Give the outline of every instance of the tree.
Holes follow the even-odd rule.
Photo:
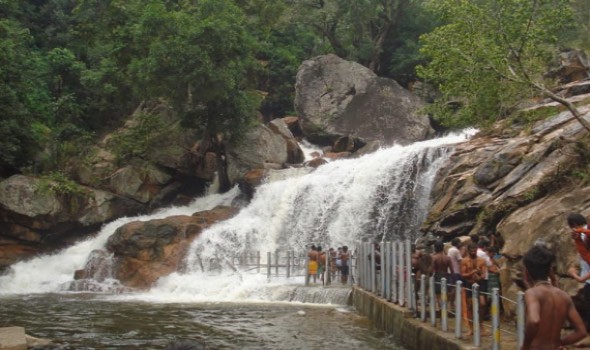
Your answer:
[[[204,0],[193,6],[188,5],[181,10],[169,10],[159,1],[151,1],[144,4],[139,15],[139,22],[134,30],[133,39],[138,47],[145,47],[145,54],[134,57],[130,64],[130,71],[134,78],[135,89],[139,95],[148,98],[165,98],[185,120],[188,125],[215,133],[220,131],[237,130],[253,116],[255,107],[253,89],[249,84],[249,77],[255,64],[253,39],[244,29],[245,19],[240,9],[229,0]]]
[[[552,92],[543,79],[548,64],[557,54],[557,35],[572,23],[572,12],[568,0],[505,0],[497,1],[475,0],[431,0],[427,5],[446,23],[421,37],[422,51],[430,60],[428,64],[419,68],[418,73],[424,79],[438,85],[443,95],[436,105],[445,113],[444,122],[449,125],[464,125],[473,122],[484,123],[489,122],[513,109],[517,102],[540,93],[564,105],[585,128],[590,130],[590,124],[583,119],[573,104]],[[460,111],[455,111],[457,104],[448,102],[462,98]]]
[[[333,52],[342,58],[354,60],[366,66],[377,73],[385,67],[382,55],[385,49],[385,45],[391,36],[395,36],[400,25],[404,21],[412,21],[411,17],[406,17],[406,11],[413,1],[409,0],[300,0],[295,2],[294,10],[296,14],[295,18],[313,27],[318,34],[328,42]]]
[[[246,31],[247,23],[242,10],[229,0],[202,0],[193,4],[187,3],[168,8],[160,1],[150,1],[144,4],[139,12],[139,20],[133,32],[133,39],[136,46],[145,48],[145,53],[133,58],[129,67],[134,79],[135,90],[138,95],[150,99],[164,98],[184,120],[185,125],[203,132],[201,152],[211,149],[217,153],[220,180],[223,180],[225,160],[222,141],[235,139],[246,130],[253,118],[260,99],[255,92],[253,71],[255,67],[254,53],[256,48],[254,38]],[[220,183],[220,191],[228,190],[229,182]],[[225,134],[223,138],[217,137],[221,133]]]
[[[48,90],[42,77],[46,69],[42,58],[33,50],[32,39],[28,30],[12,19],[1,19],[0,24],[0,150],[0,174],[6,173],[14,173],[18,168],[31,164],[37,145],[32,127],[36,120],[46,120],[50,113],[48,108],[50,101]]]

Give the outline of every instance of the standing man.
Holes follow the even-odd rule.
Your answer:
[[[435,282],[434,286],[437,304],[438,308],[440,308],[441,288],[441,281],[444,277],[448,282],[450,277],[454,272],[450,258],[444,252],[444,244],[441,240],[434,242],[434,252],[432,255],[433,271]]]
[[[341,280],[342,284],[346,284],[348,281],[349,270],[350,262],[350,254],[347,246],[343,246],[342,251],[340,257],[342,266],[341,267]]]
[[[525,255],[523,259],[525,278],[532,287],[525,292],[526,314],[525,337],[521,350],[545,350],[564,349],[563,346],[573,344],[583,339],[587,334],[584,323],[575,308],[571,298],[567,293],[554,286],[548,281],[549,273],[555,257],[551,251],[542,245],[534,245]],[[561,332],[566,320],[570,323],[574,331],[562,338]]]
[[[489,248],[489,241],[485,238],[479,238],[477,245],[477,256],[485,261],[486,269],[482,277],[484,277],[477,283],[479,284],[481,313],[483,319],[485,320],[489,318],[489,314],[487,306],[488,305],[486,293],[490,292],[489,291],[488,287],[489,271],[492,266],[492,262],[486,250]]]
[[[579,257],[578,261],[579,265],[579,274],[575,273],[577,271],[570,269],[570,275],[576,279],[579,283],[584,283],[583,292],[584,298],[586,305],[590,305],[590,238],[588,235],[589,231],[587,225],[587,221],[585,217],[579,213],[570,213],[567,218],[568,226],[572,229],[571,236],[574,241]],[[582,316],[587,327],[590,327],[590,308],[587,308],[586,312],[582,313]]]
[[[567,218],[568,226],[572,229],[571,235],[581,259],[590,265],[590,238],[588,235],[590,231],[587,226],[587,221],[585,217],[579,213],[570,213]]]
[[[460,248],[461,242],[460,238],[456,237],[451,240],[451,248],[448,249],[447,255],[450,259],[452,268],[451,279],[451,283],[454,284],[461,280],[460,267],[461,261],[463,258]],[[454,295],[456,288],[451,288],[451,294],[448,300],[454,301]]]
[[[461,276],[465,283],[467,297],[471,297],[471,292],[473,284],[477,283],[479,284],[483,279],[483,277],[487,271],[487,267],[485,261],[477,256],[477,244],[472,242],[468,246],[468,254],[461,262]],[[473,304],[466,301],[467,309],[467,316],[468,320],[472,320],[472,311],[469,307]],[[468,335],[472,335],[473,333],[471,322],[467,321],[470,329]]]

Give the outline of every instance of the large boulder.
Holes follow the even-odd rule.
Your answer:
[[[54,181],[21,175],[14,175],[0,183],[0,245],[4,248],[0,250],[0,269],[22,258],[38,253],[65,246],[73,240],[82,238],[89,233],[94,232],[105,223],[125,215],[133,215],[143,211],[147,208],[137,201],[107,192],[79,185],[67,184]]]
[[[185,196],[193,196],[202,192],[208,182],[212,180],[211,161],[210,155],[205,155],[205,160],[197,159],[195,148],[200,136],[194,129],[183,127],[180,119],[169,106],[162,102],[142,103],[122,126],[105,135],[84,158],[70,161],[71,165],[68,169],[68,175],[77,182],[122,196],[136,200],[152,208],[173,203],[182,204]]]
[[[367,143],[375,143],[390,145],[394,143],[405,144],[426,139],[434,134],[427,115],[421,112],[424,103],[421,99],[402,87],[392,79],[380,78],[367,68],[357,63],[344,60],[331,54],[304,61],[300,67],[296,79],[295,109],[301,118],[301,125],[306,136],[310,141],[320,144],[331,144],[341,136],[350,136],[358,138]]]
[[[203,229],[219,221],[227,219],[237,212],[237,208],[225,207],[218,207],[211,210],[196,213],[191,216],[175,216],[143,222],[139,221],[131,222],[118,228],[108,240],[107,245],[107,250],[114,254],[115,260],[113,267],[113,276],[119,280],[126,287],[143,289],[148,288],[159,278],[178,270],[184,258],[191,243]],[[91,273],[87,272],[84,277],[88,278]]]
[[[263,125],[258,125],[243,136],[239,143],[228,147],[227,152],[227,171],[229,179],[231,183],[236,183],[240,180],[250,171],[254,169],[279,169],[284,168],[287,164],[300,163],[303,161],[303,154],[292,134],[289,130],[285,122],[280,119],[276,119],[271,122],[269,126]]]

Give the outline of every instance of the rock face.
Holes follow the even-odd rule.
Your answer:
[[[95,145],[91,157],[82,159],[71,159],[67,168],[69,178],[77,182],[62,183],[23,175],[16,175],[0,181],[0,271],[15,262],[40,253],[45,253],[68,245],[75,241],[95,232],[103,224],[120,217],[133,215],[173,204],[183,204],[203,193],[207,185],[214,181],[223,168],[218,164],[219,158],[212,148],[206,148],[194,131],[185,130],[170,109],[160,103],[151,106],[141,105],[123,127],[114,131]],[[249,171],[284,168],[288,164],[302,163],[304,159],[303,153],[285,121],[278,118],[267,125],[259,125],[244,137],[239,144],[228,150],[226,159],[230,186],[241,182]],[[127,142],[137,142],[134,137],[137,126],[150,121],[142,119],[146,114],[162,122],[163,133],[141,154],[132,157],[127,154]],[[298,118],[286,118],[290,126],[296,129]],[[119,160],[122,156],[129,157],[123,162]]]
[[[196,213],[191,216],[174,216],[163,219],[153,220],[145,222],[131,222],[117,229],[115,233],[108,239],[107,250],[115,255],[113,276],[119,280],[126,287],[143,289],[149,287],[159,278],[178,270],[184,258],[191,243],[203,229],[218,221],[227,219],[236,213],[238,209],[227,207],[218,207],[212,210]]]
[[[315,143],[332,144],[339,136],[350,136],[358,138],[365,143],[377,142],[387,146],[396,143],[405,144],[426,139],[431,136],[433,132],[427,116],[418,111],[425,105],[422,100],[392,80],[378,77],[371,71],[358,63],[346,61],[334,55],[324,55],[303,62],[298,71],[296,82],[295,108],[302,120],[302,128],[308,139]]]
[[[21,175],[14,175],[0,183],[0,247],[0,267],[8,265],[16,259],[62,247],[70,240],[80,237],[99,228],[101,225],[124,215],[132,215],[146,209],[142,204],[131,199],[123,197],[107,192],[83,186],[78,186],[71,192],[64,192],[59,183]]]
[[[566,111],[535,125],[531,130],[524,130],[515,136],[478,136],[458,146],[446,167],[441,172],[433,193],[431,210],[422,230],[448,240],[452,237],[475,234],[487,236],[499,243],[504,242],[502,253],[506,259],[501,272],[503,295],[515,300],[516,292],[520,290],[512,281],[521,278],[521,258],[536,241],[543,241],[555,249],[557,257],[557,275],[567,277],[567,270],[578,257],[566,223],[566,215],[571,212],[580,212],[585,215],[590,215],[590,187],[576,187],[566,175],[573,164],[583,162],[584,148],[579,146],[585,142],[580,139],[588,134]],[[574,295],[578,286],[571,278],[561,278],[560,285]],[[589,108],[581,108],[582,113],[587,113]],[[512,305],[505,305],[508,311],[512,310]]]

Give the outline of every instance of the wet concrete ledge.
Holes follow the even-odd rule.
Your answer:
[[[422,322],[414,317],[413,313],[403,307],[399,306],[362,289],[353,285],[352,298],[352,304],[356,308],[357,312],[369,318],[377,328],[382,330],[389,334],[393,334],[407,348],[413,350],[460,350],[483,349],[474,347],[470,341],[455,338],[454,333],[448,332],[444,332],[431,326],[429,322]]]

